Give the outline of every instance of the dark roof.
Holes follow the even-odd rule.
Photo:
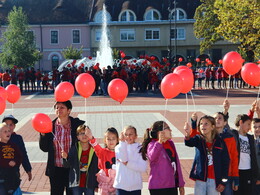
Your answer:
[[[97,0],[95,5],[93,9],[93,12],[91,16],[91,21],[93,21],[95,13],[101,10],[102,8],[103,3],[105,2],[107,9],[107,10],[110,14],[112,18],[112,21],[117,21],[119,16],[120,12],[126,9],[130,9],[131,10],[135,13],[137,17],[137,21],[142,21],[144,16],[145,12],[150,9],[155,9],[159,11],[162,17],[162,20],[168,20],[169,11],[168,10],[169,4],[169,0]],[[176,5],[177,8],[182,8],[186,12],[188,20],[189,19],[193,19],[196,8],[200,5],[200,1],[198,0],[176,0],[177,4]],[[171,0],[171,9],[173,9],[173,0]]]
[[[6,19],[8,14],[12,9],[13,6],[21,6],[28,17],[29,24],[61,24],[86,23],[93,20],[96,12],[102,10],[103,3],[105,3],[107,7],[107,10],[110,14],[112,18],[112,21],[117,21],[119,16],[120,12],[126,9],[129,9],[135,12],[138,21],[142,21],[144,14],[147,10],[152,8],[156,9],[160,12],[162,16],[162,20],[167,20],[169,12],[168,13],[169,0],[83,0],[17,0],[0,0],[0,19],[2,24],[6,24],[7,20]],[[188,19],[192,19],[194,15],[196,7],[200,4],[199,0],[177,0],[177,8],[181,8],[185,10],[187,14]]]

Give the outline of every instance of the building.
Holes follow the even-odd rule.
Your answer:
[[[17,1],[7,0],[0,0],[0,19],[2,24],[0,28],[0,36],[6,27],[6,18],[13,6],[22,6],[24,11],[28,16],[30,27],[36,38],[37,47],[43,54],[43,58],[34,67],[45,71],[49,70],[61,63],[64,59],[61,52],[66,47],[71,45],[77,48],[83,47],[83,56],[95,56],[99,46],[101,33],[102,16],[101,14],[104,2],[107,8],[107,13],[109,33],[109,38],[111,43],[111,47],[124,51],[128,57],[138,57],[141,55],[152,55],[158,58],[167,57],[173,61],[181,56],[185,62],[192,61],[199,56],[199,40],[195,38],[193,33],[194,15],[196,8],[201,2],[198,0],[145,0],[140,1],[136,0],[38,0],[21,0]],[[202,56],[211,58],[214,61],[221,59],[226,52],[236,48],[236,46],[224,41],[215,44],[209,52]]]

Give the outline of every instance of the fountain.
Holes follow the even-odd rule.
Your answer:
[[[110,42],[108,38],[107,25],[107,14],[105,4],[103,4],[102,17],[102,27],[101,38],[99,47],[99,51],[97,51],[96,63],[99,63],[99,67],[101,70],[109,65],[113,66],[112,65],[114,64],[112,54],[112,50],[110,46]]]

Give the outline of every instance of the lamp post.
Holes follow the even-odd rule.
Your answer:
[[[169,39],[168,54],[168,59],[171,67],[172,63],[172,39],[171,35],[172,29],[171,30],[172,26],[172,12],[171,14],[172,10],[171,7],[172,3],[171,1],[173,0],[169,0],[168,3],[169,20]]]
[[[174,53],[176,64],[178,63],[177,60],[178,62],[177,55],[177,38],[178,34],[177,29],[177,12],[176,7],[177,3],[176,0],[174,0],[173,5],[174,3],[174,32],[175,34],[174,39],[175,37],[174,42]]]

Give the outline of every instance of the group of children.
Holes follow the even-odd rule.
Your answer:
[[[94,137],[90,128],[84,124],[79,126],[76,133],[78,142],[71,146],[69,152],[62,151],[63,166],[69,168],[69,186],[75,195],[82,194],[88,195],[96,192],[101,195],[141,195],[142,186],[142,173],[146,171],[149,163],[150,170],[148,182],[148,188],[151,195],[185,195],[184,187],[185,183],[182,174],[181,165],[175,145],[172,139],[171,129],[167,123],[163,121],[156,121],[151,127],[146,130],[142,144],[136,142],[138,137],[136,128],[133,126],[126,126],[120,134],[112,127],[107,129],[104,136],[104,147],[101,147],[96,138]],[[231,195],[229,194],[242,195],[246,194],[253,195],[260,194],[260,109],[258,103],[254,102],[248,115],[243,114],[237,116],[235,124],[237,128],[236,130],[230,128],[228,124],[228,113],[229,103],[226,99],[224,103],[224,112],[218,112],[213,116],[203,115],[199,120],[196,113],[192,114],[191,126],[186,122],[184,127],[185,133],[185,145],[191,147],[195,147],[195,157],[190,174],[190,178],[195,181],[195,195],[211,195],[218,194]],[[19,167],[23,159],[28,157],[22,153],[15,143],[9,141],[12,133],[8,119],[15,124],[14,117],[10,116],[0,126],[0,195],[12,194],[19,186],[20,181],[19,176]],[[28,171],[29,180],[31,176],[31,167]],[[252,118],[255,111],[259,117]],[[15,176],[10,180],[10,173]],[[254,135],[249,134],[250,128]]]
[[[237,115],[235,122],[236,129],[231,129],[228,124],[228,112],[229,104],[228,100],[225,100],[224,105],[224,112],[217,112],[213,117],[206,115],[200,118],[197,125],[197,115],[195,112],[192,116],[192,124],[191,128],[187,122],[184,127],[186,132],[185,139],[185,145],[196,148],[195,157],[190,175],[191,179],[195,180],[195,195],[205,195],[209,194],[212,195],[220,193],[224,195],[246,195],[244,194],[256,195],[260,195],[260,155],[259,150],[260,146],[259,142],[260,128],[260,107],[256,101],[253,103],[248,115],[244,114]],[[258,114],[257,118],[253,118],[254,112]],[[249,134],[250,129],[254,135]]]

